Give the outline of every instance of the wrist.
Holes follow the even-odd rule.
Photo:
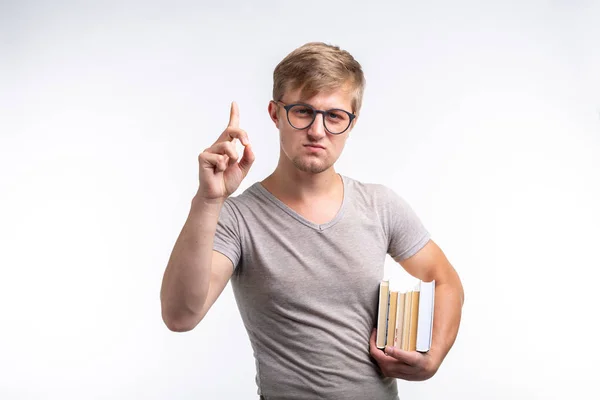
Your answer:
[[[193,197],[192,201],[190,213],[193,214],[208,214],[218,216],[223,205],[225,201],[225,198],[220,198],[212,199],[203,197],[197,194]]]
[[[208,198],[204,196],[200,193],[199,189],[194,196],[192,200],[192,205],[199,206],[215,207],[216,206],[220,207],[225,202],[226,198],[227,197]]]
[[[427,355],[429,359],[429,366],[431,370],[435,373],[440,366],[443,360],[443,355],[433,349],[430,349],[427,354]]]

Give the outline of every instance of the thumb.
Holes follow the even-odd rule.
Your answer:
[[[392,357],[397,360],[409,365],[417,365],[421,356],[421,354],[417,352],[403,350],[399,348],[391,346],[386,346],[384,351],[387,356]]]

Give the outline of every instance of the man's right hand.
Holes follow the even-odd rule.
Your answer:
[[[197,196],[204,200],[224,200],[235,191],[246,176],[255,158],[246,132],[239,128],[239,111],[236,103],[232,101],[229,124],[214,144],[199,155],[199,187]],[[238,163],[238,154],[235,145],[235,139],[239,139],[244,147],[243,155]]]

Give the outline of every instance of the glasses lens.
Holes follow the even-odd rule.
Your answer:
[[[326,129],[333,134],[337,134],[341,133],[347,129],[350,123],[350,117],[348,113],[342,110],[330,110],[325,113],[324,121]]]
[[[288,114],[289,121],[292,126],[297,129],[305,129],[311,124],[315,117],[315,113],[314,109],[304,105],[295,105],[289,109]]]
[[[288,112],[289,123],[295,128],[300,130],[305,129],[315,120],[315,110],[308,106],[299,104],[291,107]],[[346,111],[334,109],[325,112],[324,119],[325,128],[332,134],[339,134],[345,131],[350,126],[350,116]]]

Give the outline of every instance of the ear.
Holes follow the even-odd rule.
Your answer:
[[[270,101],[268,105],[268,112],[273,122],[274,122],[276,127],[278,127],[279,119],[278,111],[278,107],[277,104],[272,101]]]

